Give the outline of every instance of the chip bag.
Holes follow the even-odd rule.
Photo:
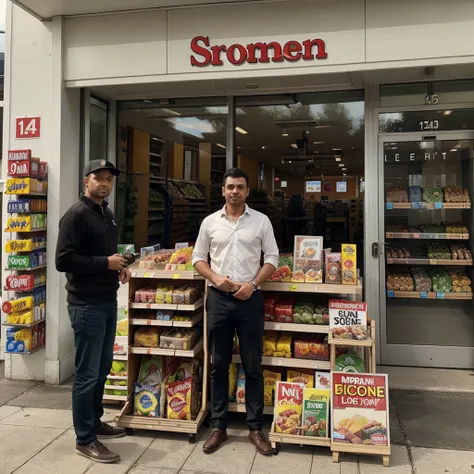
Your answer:
[[[149,385],[136,382],[134,385],[134,412],[136,416],[155,417],[160,417],[160,408],[161,386],[160,384],[156,385]]]
[[[276,383],[281,380],[281,373],[273,372],[267,370],[263,370],[264,384],[264,406],[273,406],[274,401],[274,397],[276,389]]]
[[[283,382],[277,382],[277,388],[275,404],[275,428],[276,432],[297,435],[300,433],[302,411],[304,384],[298,383]]]
[[[288,382],[297,383],[304,383],[306,388],[313,388],[314,386],[314,376],[310,374],[308,374],[304,372],[292,370],[288,370],[287,379]]]
[[[170,419],[191,420],[191,402],[193,383],[193,378],[189,378],[182,381],[169,383],[167,388],[168,402],[167,417]]]

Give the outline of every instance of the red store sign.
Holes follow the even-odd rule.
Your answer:
[[[191,65],[196,67],[217,66],[223,66],[225,59],[233,65],[237,66],[246,63],[252,64],[273,62],[274,63],[280,63],[285,61],[292,62],[296,62],[302,60],[308,61],[316,59],[319,60],[327,59],[326,45],[323,39],[309,39],[302,42],[291,40],[287,42],[283,45],[278,42],[274,41],[268,43],[260,42],[252,43],[245,46],[241,44],[233,44],[229,46],[223,45],[210,45],[210,39],[206,36],[197,36],[191,40],[191,49],[194,54],[190,56]]]

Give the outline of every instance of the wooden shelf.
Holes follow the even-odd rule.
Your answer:
[[[144,309],[159,310],[182,311],[194,311],[204,306],[204,298],[200,298],[195,304],[189,305],[164,304],[142,303],[130,303],[130,309]]]
[[[385,262],[389,265],[393,264],[414,265],[427,265],[434,266],[438,265],[457,266],[473,266],[473,260],[464,260],[442,259],[414,258],[387,258]]]
[[[452,293],[430,292],[403,291],[395,291],[387,290],[387,298],[397,298],[420,299],[430,299],[463,300],[473,300],[473,293]]]
[[[184,350],[170,349],[156,348],[136,347],[130,346],[129,350],[131,354],[146,355],[160,355],[165,356],[186,357],[193,358],[197,356],[203,349],[203,341],[202,339],[190,350]]]
[[[115,376],[109,375],[108,374],[107,379],[114,380],[120,380],[127,381],[128,379],[128,377],[126,376]]]
[[[329,447],[331,446],[331,442],[330,438],[322,438],[306,436],[298,435],[293,435],[282,433],[276,433],[274,423],[272,423],[271,429],[269,435],[269,440],[273,443],[293,444],[300,445],[320,446]]]
[[[294,332],[311,333],[324,334],[328,334],[329,330],[329,325],[311,325],[307,324],[287,323],[272,322],[266,321],[265,324],[265,330],[283,331]]]
[[[105,395],[104,393],[103,397],[103,401],[122,401],[126,402],[128,399],[128,395],[119,396],[117,395]]]
[[[274,357],[262,356],[262,366],[273,366],[277,367],[298,368],[306,369],[323,370],[330,370],[330,361],[321,361],[305,359],[288,358],[278,357]],[[237,363],[241,363],[241,359],[239,354],[234,354],[232,361]]]
[[[362,284],[354,285],[330,284],[297,283],[285,282],[270,282],[268,281],[261,284],[261,291],[285,292],[308,293],[337,294],[358,294],[362,292]]]
[[[370,337],[364,340],[344,339],[333,338],[331,334],[330,333],[328,340],[328,344],[332,345],[350,347],[371,347],[373,343],[372,339]]]
[[[128,361],[128,356],[124,355],[114,355],[113,358],[113,360],[124,361]]]
[[[239,403],[229,403],[228,406],[228,410],[229,412],[242,413],[246,413],[246,408],[245,404]],[[267,415],[273,415],[274,413],[274,407],[272,406],[264,406],[264,414]]]
[[[179,270],[163,270],[143,269],[139,269],[141,270],[131,268],[132,279],[133,278],[164,279],[189,280],[198,280],[202,281],[203,279],[199,274],[193,271]]]
[[[409,209],[419,210],[422,209],[432,210],[451,209],[471,209],[471,203],[435,203],[419,202],[397,203],[392,203],[386,202],[386,210]]]

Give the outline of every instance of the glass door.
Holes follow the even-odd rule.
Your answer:
[[[416,133],[393,133],[380,135],[380,219],[381,225],[379,242],[383,242],[380,254],[381,327],[381,362],[387,365],[464,368],[474,368],[474,336],[472,278],[473,261],[472,256],[473,214],[471,201],[473,197],[473,150],[474,136],[471,132],[455,133],[442,132],[428,138]]]

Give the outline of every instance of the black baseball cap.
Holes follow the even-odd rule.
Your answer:
[[[84,168],[83,174],[85,178],[92,173],[103,170],[107,170],[111,172],[115,176],[120,176],[120,171],[116,168],[114,164],[106,160],[93,160],[88,162]]]

